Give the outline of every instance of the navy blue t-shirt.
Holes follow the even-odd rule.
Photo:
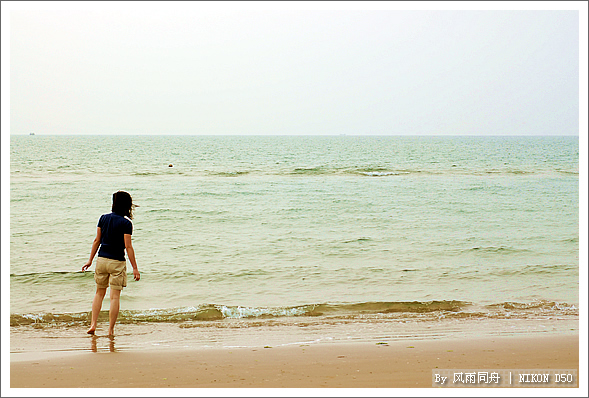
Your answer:
[[[101,244],[98,252],[98,256],[116,260],[125,261],[125,251],[124,234],[132,235],[133,225],[129,219],[115,213],[101,215],[97,226],[101,229]]]

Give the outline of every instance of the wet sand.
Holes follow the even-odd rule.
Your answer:
[[[331,343],[260,348],[224,348],[173,350],[160,349],[114,352],[88,352],[23,361],[10,361],[10,388],[176,388],[413,388],[432,388],[432,369],[576,369],[579,373],[579,335],[536,334],[525,336],[427,340],[407,340],[384,343],[377,342]]]

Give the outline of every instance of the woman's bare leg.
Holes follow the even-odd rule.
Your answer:
[[[121,290],[113,289],[111,286],[110,295],[110,299],[109,322],[109,333],[108,331],[109,336],[114,336],[114,329],[116,321],[117,320],[120,306],[120,298]]]
[[[97,325],[98,316],[101,310],[103,300],[106,293],[107,288],[99,288],[97,287],[95,296],[94,297],[92,305],[92,315],[90,329],[86,332],[89,334],[94,334],[96,329]]]

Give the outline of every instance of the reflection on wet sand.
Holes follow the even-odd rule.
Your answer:
[[[98,344],[98,340],[100,337],[96,335],[92,335],[91,338],[91,351],[96,353],[99,351]],[[107,336],[109,341],[108,347],[110,352],[116,352],[115,343],[115,336]]]

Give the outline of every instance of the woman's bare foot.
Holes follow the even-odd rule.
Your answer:
[[[87,332],[87,334],[92,335],[96,334],[95,333],[95,328],[91,327]]]
[[[108,337],[110,338],[114,337],[114,330],[109,330],[108,333]]]

